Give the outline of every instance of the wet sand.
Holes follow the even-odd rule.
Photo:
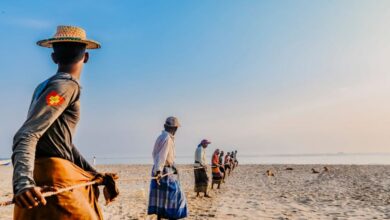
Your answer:
[[[316,219],[390,219],[390,166],[346,165],[327,165],[329,171],[325,172],[322,165],[240,165],[231,175],[222,186],[220,190],[215,189],[211,191],[212,198],[196,198],[193,189],[193,171],[181,171],[181,182],[187,196],[190,214],[188,219]],[[103,199],[100,197],[105,219],[154,219],[155,216],[146,216],[147,201],[149,185],[148,177],[150,172],[151,165],[106,165],[97,167],[101,172],[118,172],[121,178],[119,185],[121,195],[116,201],[105,207]],[[11,198],[11,167],[0,167],[1,178],[0,183],[0,191],[1,201]],[[0,207],[0,219],[12,219],[12,207]],[[270,170],[276,175],[272,177],[265,175],[266,170]],[[192,166],[183,165],[178,170],[190,168]],[[311,172],[312,167],[321,172],[315,174]],[[286,170],[287,166],[294,170]]]

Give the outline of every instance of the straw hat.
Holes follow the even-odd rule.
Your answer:
[[[75,42],[82,43],[86,44],[86,48],[89,49],[98,49],[101,47],[99,43],[93,40],[90,40],[86,38],[86,34],[85,30],[79,27],[71,26],[57,26],[57,31],[53,37],[48,39],[41,40],[37,42],[38,45],[43,47],[52,48],[52,44],[54,43],[61,42]]]

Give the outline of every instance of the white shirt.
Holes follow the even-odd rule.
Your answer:
[[[205,166],[206,164],[205,150],[201,145],[199,146],[198,146],[195,152],[195,161],[199,162],[200,163],[195,163],[195,165]]]
[[[164,131],[162,131],[162,133],[157,139],[155,143],[152,155],[153,157],[154,163],[153,170],[153,174],[156,174],[157,171],[163,171],[163,167],[166,165],[172,165],[174,164],[175,154],[175,147],[174,136],[168,132]]]

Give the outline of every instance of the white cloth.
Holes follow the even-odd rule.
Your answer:
[[[195,165],[206,166],[206,158],[205,153],[206,153],[204,148],[200,145],[201,146],[198,146],[195,152],[195,161],[199,162],[200,163],[195,163]]]
[[[168,132],[164,131],[162,131],[162,133],[157,139],[154,146],[153,152],[152,154],[154,163],[153,170],[153,174],[156,174],[157,171],[162,171],[164,166],[166,165],[170,166],[174,165],[175,155],[175,145],[174,136]]]

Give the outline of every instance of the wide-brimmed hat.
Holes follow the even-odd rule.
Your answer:
[[[52,48],[52,44],[54,43],[65,42],[73,42],[82,43],[86,44],[86,48],[89,49],[98,49],[101,47],[99,42],[93,40],[87,39],[85,30],[79,27],[73,26],[66,26],[62,25],[57,27],[57,30],[55,34],[52,38],[41,40],[37,42],[38,45],[43,47]]]

